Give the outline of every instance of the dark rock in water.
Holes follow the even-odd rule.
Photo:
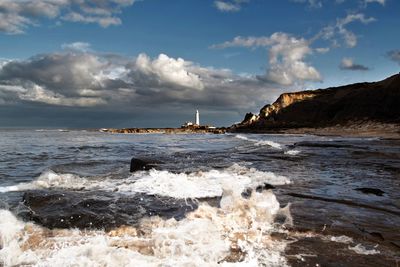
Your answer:
[[[265,190],[275,189],[276,188],[272,185],[267,183],[264,183],[264,185],[261,185],[257,186],[256,190],[257,192],[261,192]]]
[[[260,193],[265,190],[275,189],[276,188],[272,185],[267,183],[262,184],[264,185],[260,185],[256,187],[255,191],[259,193]],[[250,198],[252,194],[253,190],[252,188],[246,188],[241,194],[242,197],[246,199]]]
[[[361,188],[357,188],[353,190],[359,191],[365,194],[373,194],[379,196],[383,196],[383,195],[385,192],[379,189],[374,188],[370,188],[365,187]]]
[[[119,194],[101,191],[89,192],[73,192],[41,190],[26,192],[23,197],[23,202],[28,210],[18,214],[25,219],[30,220],[49,228],[78,228],[82,229],[86,228],[107,229],[124,225],[134,225],[142,218],[148,216],[158,216],[166,218],[171,218],[182,219],[186,213],[197,209],[197,202],[193,200],[181,200],[172,198],[156,196],[151,196],[143,194],[136,194],[128,196]]]
[[[250,188],[248,188],[244,190],[241,194],[242,197],[246,199],[250,198],[252,194],[252,189]]]
[[[131,161],[130,168],[130,172],[134,172],[138,171],[149,170],[155,167],[155,166],[154,162],[152,162],[140,159],[134,158],[132,158]]]

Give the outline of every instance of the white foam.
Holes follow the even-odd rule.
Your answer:
[[[329,240],[334,242],[348,244],[353,243],[353,239],[350,237],[343,235],[341,236],[331,236]]]
[[[242,135],[236,135],[235,137],[239,139],[247,141],[252,142],[257,146],[269,146],[273,148],[281,150],[283,149],[281,144],[278,143],[270,140],[262,140],[252,139]]]
[[[245,136],[241,135],[235,135],[236,138],[244,140],[249,141],[249,138]]]
[[[30,183],[20,183],[20,184],[9,186],[4,186],[0,187],[0,193],[13,192],[18,191],[22,191],[32,189],[33,185]]]
[[[48,188],[64,188],[79,189],[93,186],[95,181],[89,181],[88,179],[72,174],[58,174],[51,170],[50,170],[41,174],[37,179],[32,182],[28,183],[21,183],[16,185],[0,187],[0,192],[4,193],[6,192],[21,191]]]
[[[165,171],[150,170],[152,171],[140,175],[136,181],[131,187],[133,191],[172,197],[177,198],[200,198],[221,196],[224,190],[232,190],[241,192],[247,187],[254,187],[261,184],[266,183],[274,185],[281,185],[290,183],[289,179],[283,176],[278,176],[271,172],[265,172],[259,171],[253,168],[249,168],[243,167],[234,163],[231,167],[223,170],[213,170],[205,172],[198,172],[187,174],[183,173],[175,174]],[[125,190],[121,185],[120,189]]]
[[[174,219],[164,220],[158,217],[153,217],[142,220],[136,228],[130,227],[122,227],[110,232],[95,230],[80,231],[75,229],[63,230],[49,230],[30,223],[24,223],[16,219],[9,211],[0,210],[0,235],[3,248],[0,252],[0,261],[6,266],[31,265],[38,266],[216,266],[288,266],[284,254],[286,245],[285,241],[271,238],[270,233],[279,229],[272,223],[275,215],[279,212],[279,204],[274,194],[270,191],[254,192],[249,199],[245,199],[236,193],[224,188],[224,195],[222,199],[221,208],[212,207],[206,204],[201,204],[197,210],[188,214],[183,220],[178,221]]]
[[[289,155],[293,155],[293,156],[297,155],[301,153],[301,151],[297,150],[287,150],[289,151],[285,151],[284,154]]]
[[[4,187],[0,187],[0,192],[19,191],[44,188],[91,189],[110,191],[117,191],[121,193],[132,193],[136,192],[178,198],[200,198],[221,196],[224,190],[229,190],[242,191],[248,187],[255,187],[260,184],[267,183],[274,185],[281,185],[290,183],[290,180],[284,176],[280,176],[270,172],[264,172],[251,168],[243,167],[234,163],[231,167],[221,170],[212,170],[204,172],[182,173],[176,173],[154,170],[138,172],[124,179],[91,179],[71,174],[58,174],[52,171],[46,171],[34,181],[30,183],[25,183],[13,186]]]
[[[357,254],[366,255],[372,255],[379,254],[380,252],[379,250],[373,249],[369,249],[365,247],[361,244],[357,244],[356,246],[352,247],[349,246],[348,248],[353,251],[357,253]]]

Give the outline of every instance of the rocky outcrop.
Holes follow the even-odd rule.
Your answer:
[[[308,127],[327,127],[339,125],[346,125],[363,122],[392,123],[400,123],[400,73],[382,81],[370,83],[360,83],[339,87],[282,94],[274,103],[263,107],[258,115],[250,114],[246,114],[245,119],[239,124],[233,126],[233,130],[286,129]]]
[[[62,229],[67,228],[77,228],[84,229],[89,228],[104,229],[111,229],[125,225],[134,225],[139,222],[142,218],[150,216],[159,216],[166,219],[173,218],[180,219],[184,217],[186,213],[195,210],[197,207],[196,201],[189,199],[175,199],[167,197],[147,195],[138,193],[129,195],[98,191],[82,191],[36,190],[25,192],[23,199],[23,203],[26,208],[19,215],[23,218],[37,223],[51,229],[58,228]]]
[[[134,128],[112,129],[102,129],[98,131],[111,133],[128,134],[198,134],[208,133],[219,134],[223,134],[226,132],[226,128],[211,128],[200,126],[202,127],[192,128]]]
[[[130,167],[130,171],[131,173],[133,172],[149,170],[157,167],[157,162],[148,160],[140,159],[136,158],[132,158],[131,161]]]
[[[276,115],[283,109],[289,106],[302,101],[309,99],[311,99],[317,95],[319,94],[316,92],[310,91],[312,92],[287,93],[285,93],[281,95],[280,96],[272,105],[268,104],[261,109],[260,112],[260,117],[263,118],[272,117]]]

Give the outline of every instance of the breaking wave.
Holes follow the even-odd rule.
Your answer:
[[[244,183],[235,177],[228,188],[222,187],[223,194],[219,208],[210,206],[205,203],[200,203],[198,209],[187,214],[185,218],[179,221],[172,219],[165,220],[159,217],[151,217],[142,219],[136,227],[124,226],[109,231],[101,230],[56,229],[50,230],[29,222],[25,223],[16,218],[10,211],[0,209],[0,262],[7,266],[31,265],[42,266],[261,266],[287,266],[287,262],[284,256],[286,241],[271,237],[272,232],[282,231],[282,225],[274,223],[274,219],[281,211],[279,203],[272,191],[255,192],[248,198],[242,198],[240,188]],[[180,174],[184,180],[189,178]],[[171,191],[177,191],[172,185]],[[199,175],[205,179],[210,179],[205,176]]]
[[[293,156],[297,155],[301,153],[301,151],[297,150],[287,150],[289,151],[285,151],[284,154],[288,155],[292,155]]]
[[[247,141],[252,142],[257,146],[269,146],[273,148],[281,150],[283,149],[282,145],[276,142],[275,142],[268,140],[262,140],[252,139],[247,137],[243,135],[236,135],[235,137],[239,139]]]
[[[200,171],[187,174],[185,173],[174,173],[167,171],[152,170],[148,171],[138,172],[124,179],[98,178],[81,177],[73,174],[59,174],[52,171],[47,171],[42,174],[35,180],[29,183],[23,183],[11,186],[0,187],[0,192],[21,191],[27,190],[56,188],[78,190],[100,190],[123,193],[145,193],[151,195],[157,195],[178,198],[196,198],[217,197],[221,196],[224,190],[237,190],[242,191],[247,188],[254,188],[259,185],[266,183],[274,185],[281,185],[291,183],[287,177],[277,175],[271,172],[264,172],[251,168],[243,167],[235,163],[231,167],[221,170]]]
[[[266,146],[270,147],[274,149],[283,151],[285,155],[294,156],[298,155],[302,152],[299,150],[288,150],[288,148],[286,146],[276,142],[269,140],[263,140],[253,139],[243,135],[235,135],[235,139],[236,138],[247,141],[252,143],[256,146]]]

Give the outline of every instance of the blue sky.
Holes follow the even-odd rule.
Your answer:
[[[272,101],[282,92],[326,87],[358,82],[380,80],[398,72],[400,60],[400,2],[395,0],[158,0],[13,0],[0,0],[0,123],[4,126],[105,127],[136,127],[178,126],[182,121],[192,119],[193,110],[199,108],[205,121],[210,124],[229,125],[241,119],[247,111],[257,112],[263,105]]]

